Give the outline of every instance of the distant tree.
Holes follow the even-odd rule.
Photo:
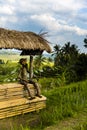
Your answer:
[[[87,78],[87,54],[81,53],[83,54],[80,54],[78,58],[74,68],[76,72],[78,79],[79,80],[83,80]]]
[[[54,47],[54,51],[52,52],[52,56],[56,57],[60,54],[61,48],[60,50],[60,45],[57,45],[57,43]]]
[[[60,45],[57,45],[57,43],[54,47],[54,52],[53,50],[52,56],[54,56],[54,65],[57,66],[58,66],[58,65],[60,61],[61,54],[61,50]]]
[[[79,53],[78,47],[74,44],[70,45],[72,44],[70,42],[66,42],[64,46],[60,48],[61,47],[57,45],[55,46],[54,47],[54,53],[53,53],[55,57],[54,58],[54,63],[55,67],[54,65],[55,68],[53,69],[58,68],[58,69],[58,71],[54,71],[54,72],[59,74],[66,77],[65,78],[66,83],[69,83],[77,80],[76,73],[74,69],[76,69],[74,67],[78,57]],[[63,68],[61,69],[59,69],[59,68]]]
[[[79,53],[79,51],[78,47],[74,44],[70,45],[70,42],[68,42],[68,44],[67,42],[63,48],[62,46],[62,51],[64,56],[66,60],[66,65],[69,65],[75,62],[77,57]]]
[[[70,54],[70,50],[71,46],[70,48],[70,42],[67,42],[62,48],[62,52],[65,54]]]
[[[74,63],[76,59],[76,57],[77,57],[79,52],[78,47],[74,44],[71,45],[70,42],[68,42],[61,48],[60,49],[58,45],[54,46],[54,53],[53,54],[55,55],[54,62],[55,66],[59,66],[57,65],[64,66],[70,66],[70,64]]]
[[[85,38],[84,41],[85,45],[84,45],[87,49],[87,38]]]
[[[63,48],[62,46],[62,50],[65,55],[67,55],[74,56],[72,55],[77,56],[78,55],[78,51],[79,51],[77,46],[74,44],[70,45],[70,42],[68,42],[68,44],[67,42]]]
[[[52,55],[56,55],[56,56],[60,53],[61,49],[60,50],[60,45],[55,44],[57,45],[54,46],[54,50]]]

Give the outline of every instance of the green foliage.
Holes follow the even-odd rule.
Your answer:
[[[85,123],[82,123],[75,127],[74,130],[87,130],[87,122],[83,122]]]
[[[45,78],[40,78],[38,82],[41,84],[43,92],[44,91],[45,91],[56,88],[60,87],[65,85],[65,80],[63,76],[62,77],[58,76],[60,77],[52,78],[47,78],[43,77]]]
[[[37,68],[40,69],[42,67],[43,63],[46,59],[42,54],[40,55],[35,57],[34,61],[34,65],[36,69]]]
[[[4,64],[4,60],[0,59],[0,64]]]
[[[53,89],[54,90],[45,91],[44,95],[46,95],[47,99],[47,105],[46,109],[42,111],[40,115],[42,127],[51,125],[55,123],[56,123],[56,121],[60,120],[66,117],[69,117],[74,116],[75,113],[81,110],[85,107],[87,107],[87,81],[82,82],[74,83],[68,86],[60,88],[61,87],[57,88]]]
[[[10,130],[30,130],[30,127],[28,126],[23,127],[25,126],[23,126],[21,125],[23,124],[19,125],[19,129],[18,126],[14,125],[11,124],[10,126]]]
[[[7,62],[9,63],[4,64],[0,64],[0,80],[1,84],[3,82],[12,82],[16,81],[17,77],[18,69],[19,67],[17,63]]]
[[[67,82],[68,84],[72,82],[80,81],[86,79],[87,79],[87,54],[84,53],[80,54],[79,51],[78,47],[74,44],[71,45],[69,41],[68,43],[67,43],[62,47],[60,48],[58,45],[54,46],[54,51],[52,55],[54,55],[54,69],[56,68],[58,68],[58,70],[56,73],[55,70],[53,71],[54,73],[54,75],[58,73],[58,74],[63,76],[64,77],[65,77],[66,84]],[[59,71],[59,67],[63,69],[60,69],[60,71]],[[85,44],[86,42],[87,38],[86,40],[85,38]],[[52,71],[51,72],[52,74]]]

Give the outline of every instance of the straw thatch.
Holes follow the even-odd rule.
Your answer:
[[[12,30],[8,30],[6,29],[0,28],[0,48],[11,49],[13,48],[21,50],[25,50],[36,51],[34,50],[38,51],[37,50],[41,51],[41,52],[45,50],[49,53],[51,52],[51,49],[48,43],[48,41],[43,38],[39,35],[33,32],[24,32]]]

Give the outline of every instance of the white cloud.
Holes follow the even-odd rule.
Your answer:
[[[6,23],[11,23],[9,22],[14,23],[18,21],[17,17],[13,16],[4,16],[6,17],[2,16],[0,18],[0,26],[2,27],[6,27],[4,26],[8,24]]]
[[[45,1],[37,0],[32,0],[34,1],[30,0],[8,0],[4,2],[4,6],[3,4],[1,4],[0,9],[0,13],[7,14],[11,15],[16,14],[17,16],[23,13],[25,14],[25,13],[30,16],[31,14],[33,15],[37,14],[36,15],[44,14],[43,15],[48,13],[49,14],[53,14],[54,16],[57,15],[61,17],[66,17],[70,19],[70,18],[73,19],[71,18],[78,16],[75,14],[78,14],[78,11],[84,7],[85,7],[85,0],[65,0],[61,1],[57,0],[43,0]]]
[[[41,24],[45,27],[49,29],[49,30],[54,32],[54,31],[58,32],[61,31],[65,30],[63,31],[68,31],[73,32],[79,35],[86,35],[87,34],[87,30],[83,29],[82,29],[79,27],[75,25],[76,26],[72,26],[68,25],[68,23],[67,22],[63,20],[64,21],[60,23],[60,21],[63,21],[61,20],[57,20],[49,14],[43,14],[41,15],[35,15],[31,16],[31,20],[32,19],[36,21],[40,23],[38,24]]]
[[[10,15],[14,14],[14,7],[9,5],[1,5],[0,8],[0,14],[5,14]]]
[[[4,22],[6,21],[5,17],[0,17],[0,26],[3,27],[4,27],[6,23]]]
[[[84,0],[65,0],[61,1],[57,0],[42,0],[44,1],[38,0],[32,0],[34,1],[30,0],[20,0],[22,1],[18,0],[14,3],[18,2],[17,3],[16,7],[17,5],[19,6],[19,10],[23,12],[24,11],[26,11],[28,13],[34,13],[38,12],[39,13],[44,11],[44,13],[48,11],[49,12],[55,11],[66,12],[66,11],[69,12],[75,12],[73,11],[77,12],[75,11],[79,12],[78,11],[86,6],[85,3],[87,2]],[[7,0],[10,1],[12,0]]]
[[[16,2],[16,0],[8,0],[6,1],[12,4]]]

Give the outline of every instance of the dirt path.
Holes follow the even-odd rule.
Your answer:
[[[79,112],[77,116],[76,114],[73,118],[68,118],[57,123],[56,125],[50,126],[44,129],[45,130],[76,130],[76,129],[79,125],[82,126],[80,125],[87,122],[87,107],[86,110],[85,108],[83,112]]]

